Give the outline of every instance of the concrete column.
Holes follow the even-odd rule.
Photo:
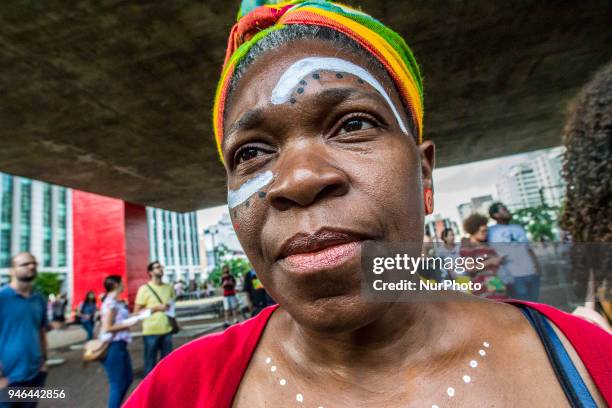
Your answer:
[[[21,178],[17,177],[13,177],[13,206],[12,223],[11,252],[11,256],[13,256],[20,252],[20,237],[21,227],[20,223],[21,207]]]
[[[31,190],[31,196],[30,239],[30,251],[36,258],[41,266],[42,265],[43,259],[43,241],[44,237],[43,228],[43,221],[44,199],[43,195],[44,185],[42,182],[36,181],[32,181]]]
[[[120,200],[74,190],[72,197],[73,241],[73,298],[76,305],[82,301],[87,291],[93,290],[98,294],[104,292],[103,283],[104,278],[109,275],[121,275],[126,289],[121,296],[132,304],[138,287],[147,281],[146,267],[149,249],[145,207]]]

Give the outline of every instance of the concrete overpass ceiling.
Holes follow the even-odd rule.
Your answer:
[[[0,171],[29,177],[156,207],[184,211],[225,203],[225,177],[214,147],[210,118],[213,96],[228,33],[238,6],[239,1],[80,1],[69,7],[57,0],[25,2],[14,0],[0,3]],[[596,70],[612,58],[612,3],[604,0],[556,2],[526,1],[520,2],[393,0],[347,1],[360,6],[401,33],[413,49],[424,70],[426,95],[426,137],[436,141],[439,167],[558,145],[567,103]]]

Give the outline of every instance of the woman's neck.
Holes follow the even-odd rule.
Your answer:
[[[484,245],[484,243],[477,239],[473,237],[470,237],[469,242],[472,246],[479,246]]]
[[[306,328],[293,321],[289,334],[289,341],[283,341],[281,345],[286,356],[291,359],[302,369],[308,367],[322,367],[335,373],[344,373],[348,376],[364,370],[372,370],[378,368],[391,369],[409,364],[412,359],[422,359],[442,336],[451,313],[445,302],[397,302],[385,310],[374,320],[364,326],[338,333],[333,333]]]

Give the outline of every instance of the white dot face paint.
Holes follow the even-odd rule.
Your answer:
[[[232,209],[243,203],[273,180],[274,176],[270,170],[260,174],[242,184],[237,190],[228,190],[228,207]]]
[[[486,352],[485,351],[481,349],[480,351],[479,349],[479,353],[481,356],[485,356],[486,354]]]
[[[473,360],[470,361],[470,365],[472,368],[476,368],[478,365],[477,361]]]
[[[286,381],[285,379],[281,379],[279,382],[281,386],[285,386],[287,382]]]
[[[486,348],[489,348],[490,346],[491,345],[487,342],[483,342],[483,346]]]
[[[294,88],[298,85],[301,80],[311,73],[318,71],[328,71],[351,74],[360,78],[374,88],[386,101],[393,113],[399,126],[404,134],[408,135],[407,129],[390,97],[378,80],[367,71],[361,67],[351,62],[339,58],[323,57],[309,57],[300,60],[292,64],[282,75],[272,92],[271,99],[271,103],[276,105],[285,103],[289,101]]]
[[[453,397],[455,395],[455,391],[453,387],[449,387],[447,390],[447,393],[449,397]]]
[[[301,403],[302,403],[304,399],[302,394],[297,393],[299,394],[296,395],[296,400]]]
[[[270,364],[271,362],[271,358],[269,357],[267,358],[266,358],[265,362],[266,364]]]
[[[468,375],[464,375],[462,378],[465,383],[470,383],[471,381],[471,377]]]
[[[276,366],[272,366],[271,369],[272,372],[274,372],[278,369],[277,368]]]

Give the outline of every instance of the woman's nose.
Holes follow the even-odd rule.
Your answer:
[[[278,163],[276,178],[267,194],[272,206],[281,211],[289,209],[295,206],[306,207],[324,199],[341,196],[347,193],[349,189],[349,180],[346,173],[332,164],[329,154],[324,146],[310,147],[302,146],[302,148],[284,152],[283,157]]]

